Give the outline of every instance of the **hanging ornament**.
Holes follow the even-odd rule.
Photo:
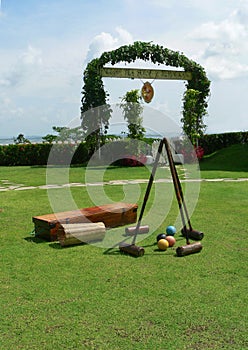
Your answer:
[[[152,86],[151,87],[151,83],[147,82],[145,82],[141,90],[141,93],[142,97],[146,103],[150,103],[154,95],[154,90]]]

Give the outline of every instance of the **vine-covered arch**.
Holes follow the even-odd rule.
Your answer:
[[[182,53],[168,49],[150,42],[142,42],[138,41],[130,45],[124,45],[115,50],[105,52],[99,57],[89,62],[84,72],[84,84],[82,92],[82,104],[81,109],[82,123],[83,129],[89,132],[93,128],[92,121],[89,114],[84,113],[93,108],[104,105],[108,106],[107,104],[108,94],[105,90],[101,74],[101,69],[107,64],[115,65],[120,62],[125,62],[130,63],[140,59],[146,61],[150,61],[156,64],[183,68],[186,72],[191,72],[192,76],[191,80],[187,81],[186,86],[183,103],[183,115],[182,122],[187,124],[190,121],[186,121],[193,115],[196,118],[195,123],[200,126],[204,125],[202,119],[206,113],[208,104],[207,99],[210,92],[210,82],[207,77],[204,68],[200,65],[188,58]],[[107,107],[101,116],[101,120],[95,122],[96,125],[102,124],[107,131],[111,115],[111,109]],[[192,98],[194,99],[193,103],[195,111],[192,115]],[[187,134],[187,125],[184,125],[183,129]],[[100,131],[96,126],[95,133],[96,135]]]

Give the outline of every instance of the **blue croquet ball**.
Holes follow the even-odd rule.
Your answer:
[[[157,235],[157,242],[161,239],[166,239],[166,234],[165,233],[161,233]]]
[[[176,232],[176,228],[174,226],[170,225],[171,226],[167,226],[166,231],[167,235],[170,236],[174,236]]]

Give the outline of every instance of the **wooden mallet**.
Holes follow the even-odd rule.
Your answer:
[[[162,152],[163,143],[161,142],[160,142],[158,150],[150,176],[146,191],[144,197],[138,221],[136,227],[128,229],[128,234],[132,235],[133,237],[132,243],[130,245],[126,244],[125,245],[121,244],[119,246],[120,251],[126,252],[134,256],[143,256],[145,251],[143,247],[139,247],[135,245],[136,239],[138,234],[141,233],[146,233],[149,231],[149,227],[147,225],[145,226],[141,226],[141,223],[144,212],[149,196],[158,164],[161,152]],[[127,235],[127,230],[126,233]]]
[[[133,236],[136,232],[136,227],[134,226],[132,227],[127,227],[125,230],[125,236]],[[149,226],[147,225],[142,225],[144,226],[140,226],[138,230],[138,234],[145,234],[149,232]]]
[[[179,209],[183,226],[182,230],[182,234],[186,239],[186,245],[177,248],[176,250],[177,256],[183,256],[199,252],[203,248],[200,242],[190,244],[189,238],[197,240],[201,240],[204,235],[201,231],[193,230],[184,198],[182,189],[181,185],[176,169],[172,156],[169,144],[166,138],[163,140],[166,149],[171,173],[174,186],[175,192],[179,207]],[[189,229],[187,228],[184,213],[185,213],[189,227]]]
[[[136,257],[140,257],[143,256],[145,251],[143,247],[137,246],[134,244],[130,244],[123,242],[124,243],[120,243],[119,247],[120,251],[124,252]]]

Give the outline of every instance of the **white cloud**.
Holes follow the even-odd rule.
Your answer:
[[[94,38],[90,44],[86,59],[87,64],[89,62],[94,58],[98,57],[104,52],[113,50],[123,45],[127,44],[131,44],[133,41],[132,35],[126,30],[121,27],[114,28],[117,34],[117,35],[113,36],[112,34],[104,32],[94,37]]]
[[[236,62],[235,64],[231,61],[225,58],[220,58],[216,59],[216,57],[210,57],[206,60],[205,64],[206,70],[210,72],[211,74],[212,75],[217,77],[220,79],[233,79],[239,77],[247,76],[248,74],[248,65],[243,64]]]
[[[0,0],[0,18],[4,16],[5,15],[2,8],[2,1]]]
[[[119,41],[118,45],[129,44],[133,42],[133,39],[132,34],[131,34],[126,30],[119,26],[119,27],[116,28],[116,32],[117,32],[119,36],[118,41]]]
[[[206,58],[225,54],[230,55],[230,54],[235,56],[239,54],[239,48],[238,48],[231,43],[217,42],[216,43],[212,43],[206,46],[206,47],[202,54],[203,57]]]
[[[228,18],[218,23],[210,22],[204,23],[198,28],[193,32],[192,37],[198,40],[217,40],[221,38],[222,40],[229,41],[233,42],[233,41],[242,39],[247,37],[247,27],[246,23],[240,22],[240,16],[238,16],[239,12],[237,9]]]
[[[11,95],[13,93],[22,96],[37,96],[45,98],[49,98],[53,95],[61,99],[67,96],[68,101],[68,94],[73,95],[73,87],[81,83],[83,55],[80,49],[74,50],[74,46],[66,45],[60,46],[53,43],[50,43],[41,49],[30,45],[25,49],[20,52],[12,52],[12,60],[11,64],[7,64],[8,56],[4,57],[5,64],[0,71],[0,86]],[[80,88],[79,86],[78,98],[80,101]],[[13,60],[13,56],[16,56],[15,60]]]
[[[32,44],[20,51],[11,51],[11,57],[2,50],[3,65],[0,66],[0,84],[1,88],[0,101],[0,135],[11,135],[20,132],[20,128],[25,134],[36,133],[46,134],[50,129],[50,125],[66,125],[71,118],[80,113],[80,107],[82,80],[82,66],[84,55],[83,50],[78,41],[60,44],[47,40],[44,46],[38,47]],[[37,128],[38,132],[34,131]]]
[[[218,22],[209,22],[203,23],[200,27],[195,29],[189,36],[194,41],[199,43],[199,47],[198,55],[196,55],[196,60],[200,61],[212,77],[218,79],[229,79],[241,77],[248,74],[247,56],[248,54],[248,7],[245,5],[231,12],[228,17]]]
[[[0,81],[0,86],[5,87],[9,87],[11,84],[9,79],[7,78],[1,78]]]
[[[0,96],[1,106],[4,107],[9,107],[11,104],[11,99],[9,97],[2,95],[4,96]]]
[[[22,132],[26,135],[33,133],[44,134],[50,132],[51,125],[67,125],[71,118],[80,114],[82,79],[85,66],[93,57],[99,57],[105,51],[110,51],[126,44],[131,44],[134,40],[151,41],[174,50],[179,50],[205,68],[207,75],[212,81],[211,87],[210,114],[207,123],[212,123],[211,130],[215,131],[216,124],[220,131],[226,128],[225,120],[230,119],[228,128],[244,128],[246,115],[245,96],[247,89],[247,79],[241,79],[248,75],[248,12],[247,8],[248,0],[223,0],[219,1],[211,0],[204,2],[197,0],[124,0],[108,8],[101,1],[97,6],[97,10],[103,19],[96,22],[96,6],[94,2],[87,2],[88,9],[86,21],[79,19],[86,4],[75,5],[63,3],[61,10],[56,7],[57,0],[52,7],[48,0],[44,0],[41,8],[34,8],[23,2],[22,8],[28,16],[23,17],[23,13],[10,6],[5,14],[6,1],[2,1],[2,14],[0,10],[0,22],[2,30],[0,55],[1,59],[0,72],[0,134],[13,135]],[[181,116],[181,103],[184,86],[183,82],[154,81],[155,95],[151,105],[170,115],[176,120]],[[104,84],[112,102],[118,102],[127,90],[141,88],[142,81],[109,79],[105,78]],[[152,63],[136,60],[132,66],[152,67]],[[243,122],[237,123],[242,114]],[[50,11],[48,17],[44,8]],[[225,90],[226,85],[231,89]]]
[[[164,8],[168,8],[174,5],[177,1],[175,0],[143,0],[141,1],[125,0],[126,4],[132,8],[133,10],[134,6],[139,7],[141,6],[141,2],[143,7],[154,6],[162,7]]]
[[[33,47],[30,44],[25,52],[23,52],[20,58],[21,62],[25,65],[31,65],[42,64],[41,50]]]
[[[25,116],[25,114],[23,108],[19,106],[5,94],[3,92],[0,96],[0,103],[1,107],[0,114],[0,135],[2,136],[7,135],[11,135],[11,134],[10,130],[13,129],[14,124],[23,123]]]
[[[31,46],[28,46],[27,50],[23,51],[18,57],[14,65],[7,73],[3,74],[3,76],[0,80],[0,85],[2,86],[11,87],[22,84],[29,80],[32,75],[36,73],[38,69],[42,64],[41,51]]]

